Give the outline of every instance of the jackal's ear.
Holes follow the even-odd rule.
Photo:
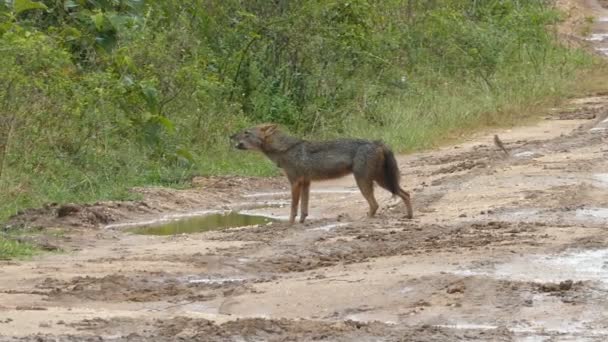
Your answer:
[[[275,133],[276,129],[277,131],[278,125],[276,124],[264,124],[259,127],[261,131],[266,137],[270,136]]]

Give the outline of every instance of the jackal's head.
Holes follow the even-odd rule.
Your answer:
[[[237,149],[248,150],[256,150],[261,151],[263,146],[267,141],[277,130],[277,124],[262,124],[249,128],[245,129],[229,137],[234,142]]]

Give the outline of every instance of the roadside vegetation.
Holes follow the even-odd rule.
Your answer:
[[[134,0],[9,0],[0,2],[0,222],[23,209],[51,202],[78,202],[131,198],[129,187],[147,185],[179,186],[195,175],[218,174],[269,175],[276,171],[267,161],[252,154],[233,151],[227,137],[242,126],[263,122],[277,122],[295,133],[313,138],[352,136],[385,139],[397,152],[428,148],[457,133],[490,125],[509,125],[535,113],[533,109],[571,94],[582,73],[589,71],[595,60],[582,50],[564,48],[558,43],[555,28],[561,17],[548,1],[392,0],[379,1],[359,0],[302,1],[224,0],[154,1]],[[21,252],[16,244],[0,237],[0,257]]]
[[[6,237],[0,236],[0,260],[29,257],[37,253],[38,249],[34,246],[30,244],[19,241],[10,237]]]

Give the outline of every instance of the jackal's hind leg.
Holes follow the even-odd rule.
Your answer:
[[[367,201],[369,205],[369,209],[368,216],[372,218],[375,214],[379,206],[374,196],[373,180],[359,176],[356,173],[355,176],[356,182],[362,194]]]
[[[400,188],[399,191],[399,195],[402,199],[406,207],[407,213],[407,218],[412,220],[413,216],[413,212],[410,195],[409,193]]]

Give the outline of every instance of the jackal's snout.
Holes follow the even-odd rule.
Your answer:
[[[267,141],[270,136],[277,133],[277,124],[261,124],[244,130],[234,134],[229,138],[235,142],[235,148],[243,150],[255,150],[259,151],[262,150],[264,145]]]
[[[235,144],[233,146],[237,149],[244,150],[251,149],[253,148],[251,140],[251,133],[247,131],[243,131],[234,134],[230,136],[230,140]]]

